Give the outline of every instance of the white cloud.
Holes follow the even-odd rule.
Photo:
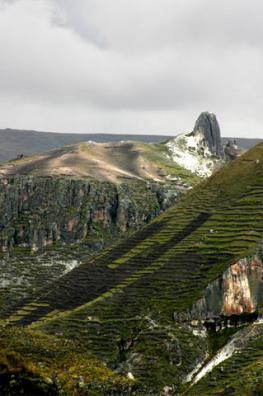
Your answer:
[[[126,0],[20,0],[14,1],[0,0],[0,127],[34,128],[43,130],[145,133],[149,132],[169,134],[190,130],[200,111],[207,110],[216,112],[224,135],[249,136],[262,137],[263,117],[261,111],[263,100],[261,93],[263,57],[262,44],[263,26],[260,22],[263,6],[259,0],[231,0],[213,0]]]

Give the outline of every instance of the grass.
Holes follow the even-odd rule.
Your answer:
[[[164,143],[148,144],[144,144],[140,143],[140,146],[143,147],[143,154],[145,158],[151,162],[156,165],[161,169],[172,176],[181,178],[183,182],[191,186],[193,186],[199,183],[201,179],[200,177],[188,170],[182,167],[176,163],[170,160],[170,156],[169,151],[167,147]]]
[[[56,337],[47,336],[43,334],[24,329],[11,328],[7,329],[0,328],[0,391],[4,392],[7,388],[11,395],[21,394],[24,389],[25,394],[40,395],[56,395],[60,394],[67,395],[89,395],[96,396],[102,394],[109,395],[115,392],[126,392],[127,395],[137,387],[134,382],[114,373],[103,365],[104,364],[81,349],[81,345]]]
[[[146,385],[149,393],[154,389],[159,392],[165,385],[180,386],[187,372],[191,371],[200,360],[204,359],[207,353],[213,354],[230,336],[227,332],[209,344],[209,340],[197,337],[174,320],[174,313],[184,313],[201,297],[206,286],[221,275],[229,266],[240,259],[255,254],[262,243],[263,229],[263,213],[262,209],[263,195],[263,144],[260,144],[230,165],[217,172],[208,180],[202,182],[189,192],[175,205],[156,218],[152,223],[133,235],[126,241],[114,246],[99,257],[84,263],[47,289],[36,301],[45,304],[32,311],[22,311],[18,325],[31,325],[35,330],[54,335],[58,333],[81,344],[84,351],[88,351],[100,359],[104,359],[108,367],[117,368],[124,373],[131,370],[138,381]],[[171,350],[174,350],[175,358],[170,360]],[[12,325],[12,316],[8,321]]]
[[[246,348],[215,368],[212,372],[202,379],[198,383],[188,390],[186,394],[190,396],[197,396],[201,395],[208,396],[215,396],[224,395],[234,396],[238,395],[243,396],[263,396],[263,379],[262,375],[263,365],[263,337],[261,336],[251,342]]]

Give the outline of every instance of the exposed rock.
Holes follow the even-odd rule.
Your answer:
[[[191,135],[198,138],[199,144],[200,149],[204,151],[204,153],[208,152],[221,158],[225,157],[221,140],[221,134],[219,125],[217,120],[215,114],[207,112],[202,112],[198,118],[195,125],[194,129]]]
[[[204,297],[197,302],[191,309],[191,317],[205,319],[218,317],[220,315],[228,317],[232,315],[251,314],[257,311],[258,307],[263,301],[263,263],[261,254],[259,253],[250,258],[245,258],[238,261],[225,271],[222,276],[205,288]]]
[[[242,350],[247,349],[250,343],[257,338],[262,337],[263,331],[263,327],[260,320],[258,320],[250,326],[242,329],[233,335],[229,340],[222,348],[218,350],[216,354],[209,360],[208,359],[202,367],[198,367],[198,371],[194,377],[193,384],[197,383],[199,381],[209,373],[216,367],[232,357],[237,352],[240,354]],[[221,365],[221,373],[225,370]],[[193,380],[189,374],[188,379]]]
[[[233,160],[235,159],[244,153],[245,150],[238,146],[236,140],[229,140],[224,147],[224,151],[225,157],[227,160]]]
[[[117,185],[109,182],[100,182],[87,178],[47,177],[19,176],[0,177],[0,246],[1,250],[7,250],[15,246],[27,247],[34,250],[50,245],[58,241],[65,243],[79,242],[89,237],[97,245],[103,246],[103,242],[111,232],[121,233],[131,230],[135,230],[151,220],[159,213],[177,200],[178,194],[172,187],[160,185],[156,183],[137,182]]]
[[[221,164],[224,158],[224,152],[221,140],[220,128],[215,115],[204,111],[199,117],[196,122],[193,132],[179,135],[173,139],[168,140],[166,144],[170,152],[172,159],[181,166],[202,177],[210,176]]]

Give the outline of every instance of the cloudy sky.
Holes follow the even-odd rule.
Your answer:
[[[0,0],[0,128],[14,128],[66,132],[112,132],[174,134],[192,130],[195,120],[201,111],[207,110],[216,113],[221,126],[222,134],[226,136],[263,137],[263,0]]]

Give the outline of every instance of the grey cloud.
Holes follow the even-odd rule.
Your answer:
[[[56,16],[62,15],[65,26],[73,29],[83,37],[99,45],[122,51],[127,51],[151,50],[155,48],[174,45],[180,43],[197,44],[229,45],[261,45],[263,36],[262,13],[263,9],[262,0],[230,0],[213,0],[161,0],[116,0],[112,1],[104,0],[56,0]]]
[[[173,133],[191,129],[195,119],[200,111],[209,110],[218,113],[222,123],[222,131],[227,134],[260,136],[261,132],[263,98],[261,96],[263,56],[261,42],[263,27],[260,23],[263,7],[262,0],[229,0],[132,0],[20,0],[12,3],[0,13],[0,127],[10,126],[46,129],[93,131],[161,132]]]
[[[6,8],[7,6],[11,5],[16,2],[20,0],[0,0],[0,11]]]

